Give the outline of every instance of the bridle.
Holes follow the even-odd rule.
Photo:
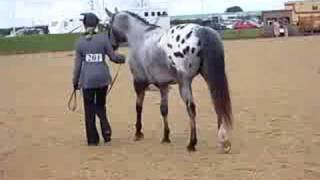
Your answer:
[[[108,30],[108,36],[111,42],[111,44],[114,50],[117,50],[119,46],[119,43],[118,42],[116,37],[114,36],[113,31],[113,23],[115,15],[115,13],[111,18],[110,24]],[[111,82],[109,90],[107,92],[107,96],[110,93],[119,75],[120,70],[121,66],[121,63],[118,67],[118,68],[112,82]],[[115,37],[116,39],[114,39]]]
[[[111,20],[109,24],[107,34],[111,42],[111,44],[114,50],[117,50],[119,47],[119,43],[117,38],[114,34],[113,25],[115,14],[113,14],[111,18]]]

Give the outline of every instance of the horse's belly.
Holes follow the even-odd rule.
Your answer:
[[[130,61],[132,62],[129,63],[131,72],[135,81],[142,81],[152,83],[158,83],[171,82],[175,82],[176,80],[174,77],[174,72],[167,68],[159,66],[151,66],[143,65],[143,64],[136,61],[134,62]]]
[[[175,82],[176,80],[176,79],[173,72],[172,72],[168,69],[154,68],[149,70],[152,72],[150,72],[149,77],[151,82],[156,83],[160,83]]]

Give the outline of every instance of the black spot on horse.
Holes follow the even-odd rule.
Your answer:
[[[183,48],[183,53],[185,56],[188,52],[189,54],[190,47],[188,46],[184,49]]]
[[[175,31],[173,28],[171,31],[172,35]]]
[[[199,50],[197,54],[197,57],[200,57],[201,55],[201,50]]]
[[[201,46],[201,41],[199,40],[197,45],[200,46]]]
[[[186,39],[189,39],[191,37],[192,33],[192,31],[191,31],[186,35]]]
[[[183,54],[180,52],[175,52],[174,55],[176,57],[184,58],[184,54]]]
[[[176,70],[176,65],[174,61],[172,60],[170,60],[170,62],[169,66],[171,70],[173,70],[174,73]]]
[[[180,40],[180,35],[177,35],[176,40],[178,43]]]
[[[168,43],[167,46],[172,49],[174,47],[172,45]]]
[[[172,56],[170,55],[167,57],[171,60],[172,60]]]
[[[182,39],[181,43],[184,44],[185,43],[185,39]]]
[[[181,29],[185,28],[186,25],[182,25],[178,28]]]
[[[195,49],[194,46],[191,50],[191,53],[194,54],[195,53]]]

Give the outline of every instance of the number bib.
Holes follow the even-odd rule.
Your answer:
[[[103,60],[103,55],[101,54],[86,54],[85,61],[91,63],[102,62]]]

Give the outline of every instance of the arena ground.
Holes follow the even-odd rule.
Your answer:
[[[162,123],[159,110],[159,94],[156,90],[148,92],[145,103],[144,116],[144,127],[145,139],[140,142],[133,142],[135,118],[135,98],[128,66],[123,67],[119,78],[108,99],[108,110],[113,129],[113,140],[111,144],[94,147],[87,147],[85,138],[82,101],[77,113],[67,112],[66,101],[72,89],[71,78],[73,61],[72,52],[0,56],[0,179],[5,180],[67,180],[71,179],[78,180],[106,179],[115,180],[125,179],[132,180],[181,179],[266,180],[320,180],[320,66],[320,37],[302,37],[297,38],[225,41],[227,71],[231,90],[235,123],[233,134],[233,148],[231,154],[219,154],[216,145],[216,119],[204,81],[199,77],[193,83],[194,94],[197,105],[198,141],[197,152],[189,153],[186,149],[189,137],[189,120],[183,103],[179,96],[176,85],[171,88],[169,104],[169,122],[171,129],[171,144],[167,145],[160,144],[162,133]],[[116,71],[117,65],[112,65],[112,70]]]

